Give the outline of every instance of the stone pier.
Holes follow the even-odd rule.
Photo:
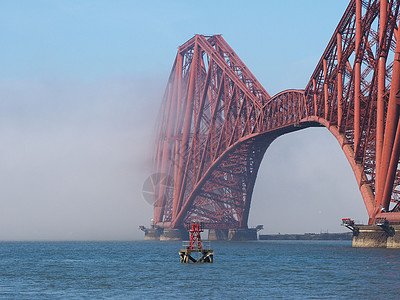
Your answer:
[[[209,229],[208,236],[208,240],[215,240],[213,241],[220,240],[228,240],[228,229]]]
[[[257,233],[257,229],[255,228],[241,228],[237,229],[209,229],[208,238],[208,240],[215,240],[213,241],[221,240],[244,241],[253,240],[257,240],[258,238]]]
[[[353,233],[352,247],[364,247],[387,248],[400,248],[400,225],[390,225],[385,226],[369,225],[356,225],[356,229]]]
[[[160,240],[160,237],[163,231],[162,228],[147,228],[143,230],[145,233],[145,240]]]
[[[160,241],[174,241],[185,240],[189,240],[189,234],[186,228],[164,228],[164,229],[160,237]]]
[[[241,228],[237,229],[229,229],[228,234],[228,240],[236,241],[240,241],[257,240],[257,229],[255,228],[247,228],[249,229],[244,228]]]

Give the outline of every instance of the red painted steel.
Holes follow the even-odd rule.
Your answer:
[[[267,148],[278,136],[308,127],[325,126],[337,139],[353,170],[363,198],[371,223],[383,216],[392,222],[400,222],[400,170],[399,166],[400,146],[400,47],[398,26],[399,22],[399,1],[378,0],[374,1],[352,0],[339,23],[309,82],[304,90],[288,90],[271,97],[220,35],[209,36],[197,35],[180,47],[167,85],[158,126],[159,135],[154,156],[154,170],[165,175],[167,183],[159,186],[156,195],[154,210],[156,225],[163,227],[179,227],[196,222],[203,222],[206,228],[226,229],[231,228],[247,228],[251,198],[259,166]]]
[[[190,242],[188,248],[189,249],[193,249],[200,250],[202,249],[201,234],[204,230],[203,229],[203,225],[202,223],[200,224],[192,224],[190,230],[187,231],[190,233]]]

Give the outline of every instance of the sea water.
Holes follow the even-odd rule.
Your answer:
[[[347,298],[364,299],[400,299],[400,249],[381,249],[351,248],[351,241],[264,241],[242,242],[215,242],[211,244],[215,254],[213,264],[183,264],[179,262],[180,242],[160,242],[139,241],[135,242],[0,242],[0,299],[7,299],[261,299],[343,299]]]

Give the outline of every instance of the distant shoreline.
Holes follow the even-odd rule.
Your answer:
[[[353,232],[349,232],[347,233],[322,233],[318,234],[314,233],[296,234],[270,234],[264,235],[260,234],[259,236],[259,240],[352,240],[353,236]]]

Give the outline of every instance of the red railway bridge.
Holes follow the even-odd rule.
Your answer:
[[[276,138],[284,134],[310,127],[324,126],[332,133],[339,143],[353,170],[369,216],[369,224],[374,224],[376,219],[385,218],[392,223],[400,223],[400,169],[399,165],[400,145],[400,63],[399,0],[352,0],[346,10],[304,90],[287,90],[271,97],[236,54],[220,35],[206,36],[197,34],[179,48],[169,79],[162,104],[154,155],[154,173],[162,174],[154,194],[154,225],[166,228],[179,228],[194,222],[203,222],[205,228],[218,229],[247,228],[250,205],[258,170],[265,151]]]

